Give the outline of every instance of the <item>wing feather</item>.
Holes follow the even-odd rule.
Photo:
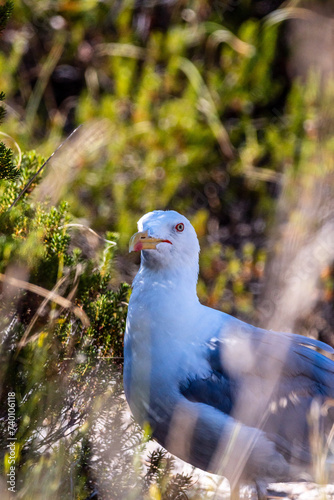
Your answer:
[[[213,338],[203,346],[212,373],[204,379],[196,375],[189,377],[180,387],[182,394],[191,401],[210,405],[249,426],[263,430],[285,457],[300,462],[311,461],[310,436],[310,416],[314,400],[321,407],[330,398],[334,398],[334,361],[320,353],[316,349],[332,354],[334,350],[321,342],[296,335],[266,331],[238,322],[236,329],[222,329],[221,334]],[[321,427],[328,432],[334,421],[333,411],[321,417]]]

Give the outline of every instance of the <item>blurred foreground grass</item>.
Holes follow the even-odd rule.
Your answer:
[[[184,498],[184,490],[190,498],[206,496],[190,488],[191,479],[174,474],[166,457],[151,456],[152,470],[145,471],[142,452],[132,451],[143,439],[137,428],[127,420],[121,382],[123,334],[129,287],[137,262],[126,255],[127,242],[139,217],[148,210],[172,208],[186,214],[194,224],[202,244],[199,297],[209,305],[273,328],[296,328],[333,344],[333,254],[332,247],[333,139],[333,87],[329,78],[310,64],[305,74],[294,67],[289,51],[302,22],[316,31],[314,16],[296,8],[297,2],[285,2],[284,9],[260,11],[259,2],[169,2],[151,6],[134,2],[84,1],[16,1],[13,14],[0,42],[0,89],[6,93],[4,132],[3,140],[16,152],[23,152],[17,179],[0,181],[1,236],[1,365],[2,487],[5,496],[9,453],[7,448],[7,392],[16,392],[17,426],[17,498],[138,498]],[[48,164],[14,208],[7,210],[25,184],[70,131],[82,123],[81,127]],[[37,285],[58,295],[42,297],[29,285]],[[306,255],[300,251],[320,235],[320,245],[314,244]],[[290,276],[299,287],[292,297]],[[290,303],[308,305],[290,310]],[[17,287],[12,279],[27,283]],[[69,299],[65,306],[57,297]],[[325,226],[328,239],[320,232]]]

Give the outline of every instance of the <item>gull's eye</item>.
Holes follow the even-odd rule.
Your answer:
[[[175,227],[175,228],[178,232],[182,232],[184,229],[184,224],[182,223],[178,223]]]

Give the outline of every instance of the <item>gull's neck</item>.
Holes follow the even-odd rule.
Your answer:
[[[182,300],[183,305],[188,302],[190,304],[198,303],[198,300],[196,288],[198,276],[198,266],[187,266],[171,268],[161,268],[149,267],[142,263],[133,283],[133,293],[138,293],[144,296],[151,295],[156,295],[157,300],[163,300],[168,297],[169,299]]]

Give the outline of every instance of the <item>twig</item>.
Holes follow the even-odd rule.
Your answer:
[[[83,310],[76,306],[69,300],[52,291],[43,288],[37,285],[32,284],[25,281],[14,278],[0,273],[0,281],[16,287],[24,289],[36,294],[44,297],[51,301],[55,302],[63,307],[71,309],[74,314],[79,318],[85,327],[88,327],[90,324],[89,318]]]
[[[45,298],[42,303],[37,310],[25,331],[23,336],[19,343],[19,348],[23,347],[27,342],[26,338],[27,339],[38,318],[42,313],[45,307],[49,300],[49,297],[45,297]],[[55,293],[64,282],[68,278],[65,276],[58,281],[52,290],[51,293]],[[32,342],[39,337],[41,333],[40,332],[30,337],[29,338],[28,342]]]
[[[59,227],[59,229],[69,227],[77,227],[77,228],[86,230],[91,233],[98,238],[103,241],[111,245],[112,246],[116,246],[116,242],[106,239],[101,236],[88,226],[82,224],[76,223],[70,223]]]
[[[27,190],[35,179],[40,173],[44,168],[46,165],[50,160],[62,147],[77,131],[82,125],[79,125],[56,149],[43,164],[39,169],[31,178],[22,190],[14,201],[10,206],[7,211],[8,212],[12,209]]]

